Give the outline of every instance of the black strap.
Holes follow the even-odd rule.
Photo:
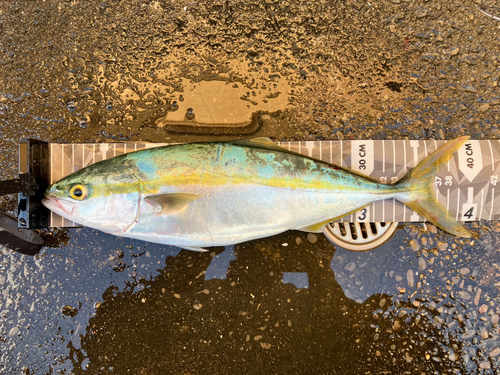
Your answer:
[[[23,193],[27,195],[31,195],[34,194],[36,187],[33,180],[29,173],[19,174],[19,178],[10,180],[0,181],[0,196],[11,194],[19,193]]]

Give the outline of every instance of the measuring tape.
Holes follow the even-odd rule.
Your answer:
[[[449,213],[459,221],[496,220],[500,219],[500,140],[469,140],[453,156],[437,175],[434,182],[436,196]],[[337,140],[333,141],[309,141],[277,142],[282,148],[350,169],[371,177],[383,183],[395,183],[427,156],[445,143],[445,141],[427,140]],[[75,144],[64,144],[52,143],[49,148],[50,152],[50,184],[80,169],[96,162],[126,153],[148,148],[158,147],[168,144],[134,143]],[[393,199],[375,202],[355,213],[338,220],[342,222],[420,222],[426,220],[403,204]],[[51,212],[50,226],[61,227],[72,227],[78,225]]]

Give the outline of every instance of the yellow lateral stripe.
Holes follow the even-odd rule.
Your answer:
[[[197,173],[169,176],[163,176],[152,181],[141,181],[141,189],[144,193],[145,188],[151,194],[157,194],[162,186],[196,185],[211,186],[254,184],[279,188],[332,191],[346,191],[353,192],[361,191],[366,192],[366,185],[362,184],[358,187],[333,184],[316,179],[312,179],[308,181],[297,178],[265,178],[257,176],[248,177],[242,176],[233,177],[221,174],[209,173],[205,172],[202,177]],[[98,191],[105,192],[109,195],[113,193],[127,193],[137,189],[137,183],[118,183],[111,186],[107,185],[93,185],[94,192]],[[376,193],[384,192],[384,190],[378,190]]]

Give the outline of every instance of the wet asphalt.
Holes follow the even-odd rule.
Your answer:
[[[305,2],[293,1],[59,1],[29,2],[12,0],[0,4],[0,178],[17,177],[18,142],[31,138],[60,143],[133,141],[178,142],[266,136],[274,140],[371,139],[447,139],[466,134],[478,139],[498,139],[499,22],[477,9],[500,15],[495,2],[406,0]],[[87,228],[54,229],[43,234],[51,243],[33,258],[2,247],[0,257],[0,374],[196,374],[200,373],[287,374],[492,374],[500,372],[499,290],[500,264],[498,223],[485,221],[469,225],[475,236],[469,240],[454,238],[428,225],[402,225],[390,241],[372,252],[356,253],[333,246],[322,236],[313,237],[295,231],[201,254],[107,235]],[[9,195],[0,201],[0,210],[15,214],[17,198]]]

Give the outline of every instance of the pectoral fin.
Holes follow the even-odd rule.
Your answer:
[[[207,252],[208,250],[201,247],[191,246],[179,246],[183,249],[192,251],[201,252]]]
[[[168,214],[174,214],[178,213],[182,211],[192,202],[201,197],[195,194],[183,193],[174,193],[172,194],[164,194],[152,195],[145,198],[146,202],[152,205],[156,208],[157,214],[161,215]]]

